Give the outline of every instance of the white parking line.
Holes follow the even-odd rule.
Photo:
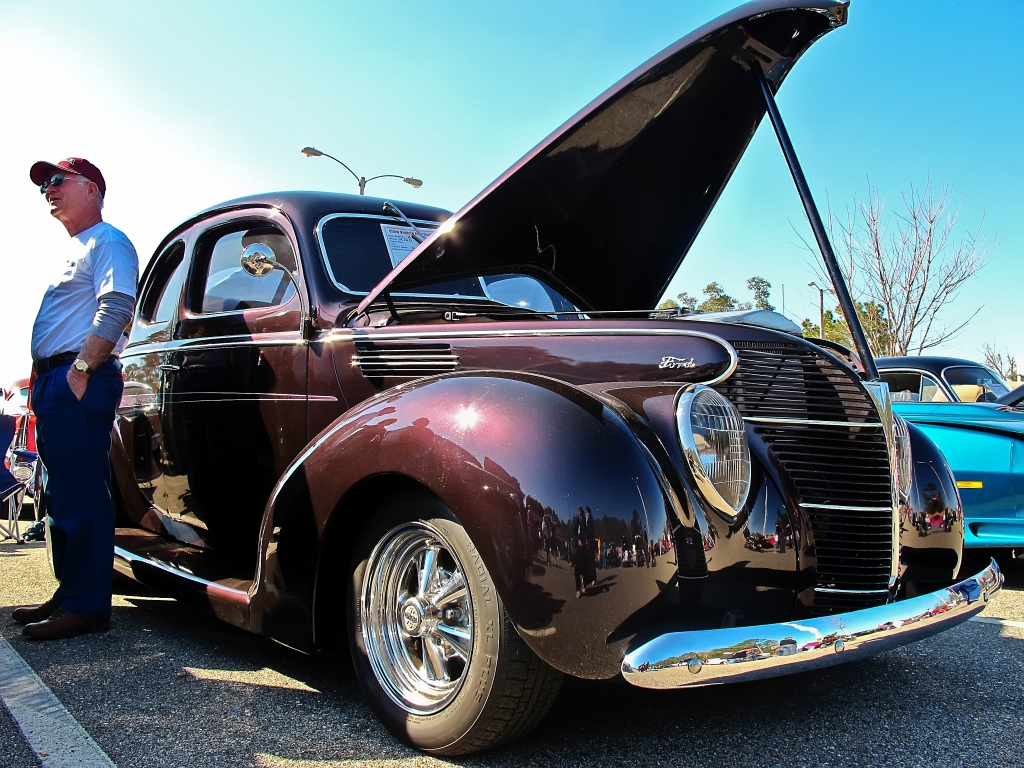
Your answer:
[[[1024,622],[1013,621],[1004,619],[981,617],[974,617],[969,621],[1007,626],[1024,629]]]
[[[44,768],[116,768],[116,766],[5,639],[0,636],[0,698]]]

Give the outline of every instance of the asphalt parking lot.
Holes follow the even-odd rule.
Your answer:
[[[0,632],[105,752],[121,768],[140,766],[398,766],[462,765],[471,766],[570,765],[718,766],[1003,765],[1020,763],[1024,735],[1024,627],[975,620],[942,635],[850,665],[763,682],[675,692],[642,691],[624,684],[567,680],[551,714],[533,734],[502,750],[454,760],[438,760],[413,752],[384,732],[362,699],[347,658],[307,657],[200,615],[193,609],[121,579],[117,580],[113,632],[54,643],[29,643],[10,618],[10,606],[46,600],[53,588],[42,545],[0,544]],[[1024,623],[1024,561],[1002,560],[1009,581],[980,618]],[[0,766],[15,768],[39,764],[6,711],[0,709]],[[975,554],[965,566],[979,571],[986,560]]]

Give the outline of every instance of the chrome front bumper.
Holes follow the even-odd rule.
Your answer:
[[[929,594],[859,611],[769,625],[667,633],[645,643],[628,652],[621,665],[621,673],[627,681],[640,687],[667,689],[737,682],[773,677],[837,664],[861,658],[944,631],[967,620],[981,611],[991,596],[1001,588],[1004,578],[993,559],[983,571],[950,587]]]

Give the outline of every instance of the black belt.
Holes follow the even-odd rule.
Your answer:
[[[62,366],[70,363],[79,357],[79,353],[75,352],[68,352],[33,362],[33,368],[37,376],[45,372],[50,371]],[[117,356],[112,355],[105,360],[104,363],[117,359]]]
[[[37,375],[38,375],[74,361],[78,356],[78,352],[67,352],[47,358],[39,360],[33,361],[33,367]]]

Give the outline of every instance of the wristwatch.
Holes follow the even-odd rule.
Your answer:
[[[85,360],[78,358],[72,363],[72,367],[79,371],[89,375],[93,374],[93,370]]]

